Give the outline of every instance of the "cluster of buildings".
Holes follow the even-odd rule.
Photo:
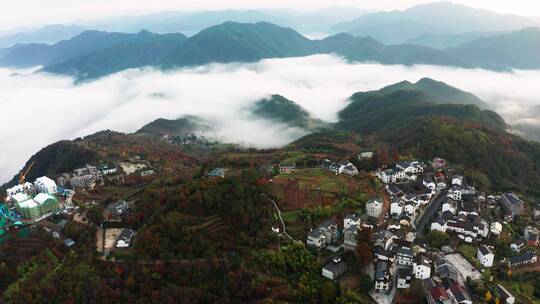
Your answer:
[[[416,180],[418,175],[419,174],[423,173],[426,166],[424,163],[417,161],[411,161],[409,162],[401,162],[396,164],[395,167],[380,171],[376,173],[377,176],[382,182],[387,184],[392,183],[407,182],[411,180]]]
[[[33,184],[27,182],[21,185],[17,185],[6,190],[7,195],[6,202],[11,203],[19,214],[25,219],[31,220],[35,220],[47,215],[59,209],[60,204],[58,199],[55,195],[58,191],[56,183],[48,177],[44,176],[35,180]]]
[[[80,189],[80,188],[93,189],[96,185],[97,182],[103,178],[103,176],[116,174],[118,170],[116,166],[104,165],[98,167],[89,165],[85,165],[85,166],[74,170],[72,173],[62,173],[57,179],[58,185],[63,188]]]
[[[522,238],[512,243],[512,250],[516,253],[509,258],[497,260],[497,254],[492,242],[486,242],[491,238],[498,238],[503,230],[503,224],[513,220],[527,211],[526,205],[516,194],[508,193],[497,196],[486,196],[467,183],[465,178],[449,168],[445,160],[440,158],[435,158],[427,164],[416,160],[398,163],[391,168],[378,171],[374,174],[384,185],[390,204],[390,209],[384,208],[386,198],[372,198],[366,204],[366,216],[382,220],[374,229],[373,266],[373,297],[393,297],[397,290],[410,288],[415,280],[424,290],[429,303],[447,304],[462,303],[474,303],[473,298],[467,287],[467,279],[481,280],[481,270],[500,265],[506,265],[511,268],[538,262],[536,252],[529,248],[539,246],[540,232],[532,226],[525,227]],[[309,233],[307,243],[318,248],[334,249],[331,244],[334,240],[342,238],[347,246],[356,246],[354,235],[358,228],[351,228],[352,225],[362,226],[359,215],[349,215],[344,219],[343,230],[329,220]],[[443,232],[449,235],[448,243],[443,246],[441,251],[431,251],[423,236],[426,230]],[[514,303],[515,298],[504,286],[498,285],[490,292],[505,303]],[[455,250],[460,242],[474,245],[476,250],[474,261]],[[501,211],[501,217],[483,217],[481,210],[487,206]],[[344,261],[331,261],[323,272],[328,274],[333,269],[344,269],[340,266]],[[329,171],[340,173],[337,165],[329,161],[323,165]],[[533,219],[540,221],[540,204],[533,209]],[[335,280],[337,272],[333,276],[324,275]],[[481,265],[481,269],[477,269],[474,265]]]
[[[358,244],[358,234],[363,229],[371,229],[374,227],[366,223],[366,219],[355,213],[350,213],[344,217],[342,226],[333,220],[326,220],[317,227],[311,230],[307,235],[306,244],[311,247],[320,250],[324,248],[333,252],[337,252],[341,249],[350,250],[354,250]],[[338,257],[333,257],[322,269],[322,275],[330,279],[335,280],[347,270],[347,264]]]
[[[335,162],[328,159],[324,159],[321,163],[320,165],[321,169],[325,170],[337,175],[340,174],[346,174],[352,176],[356,176],[359,172],[357,168],[350,162],[346,161]]]

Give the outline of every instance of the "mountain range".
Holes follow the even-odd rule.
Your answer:
[[[369,11],[353,7],[331,7],[313,11],[300,11],[260,9],[242,10],[235,10],[231,9],[210,11],[169,11],[133,16],[107,17],[94,20],[83,20],[68,24],[51,24],[36,28],[27,28],[17,29],[7,32],[0,32],[0,48],[7,48],[16,44],[35,43],[42,43],[53,44],[63,40],[68,40],[85,31],[90,30],[117,32],[136,33],[144,29],[157,33],[172,33],[176,32],[191,36],[206,28],[229,21],[245,23],[253,23],[261,21],[265,21],[280,25],[293,27],[307,34],[316,34],[328,32],[329,28],[335,24],[336,20],[346,20],[359,17]]]
[[[150,45],[153,43],[169,43],[170,40],[175,40],[182,43],[186,38],[183,34],[169,34],[163,35],[153,34],[146,31],[142,31],[136,34],[120,33],[113,33],[98,31],[86,31],[71,39],[61,41],[53,45],[31,43],[33,44],[18,44],[1,52],[0,65],[11,67],[22,68],[40,65],[48,67],[71,60],[71,59],[92,54],[99,51],[127,43],[146,43]],[[110,58],[108,63],[112,63],[116,58]],[[125,50],[122,55],[127,55],[129,50]]]
[[[356,36],[371,36],[386,44],[396,44],[405,42],[425,34],[456,34],[474,31],[478,32],[511,31],[539,25],[538,21],[530,18],[507,14],[501,14],[486,10],[473,8],[449,2],[435,2],[418,5],[402,11],[391,11],[366,14],[352,20],[336,24],[333,28],[333,33],[346,32]]]
[[[44,43],[51,44],[63,40],[69,39],[81,33],[86,30],[86,28],[78,25],[69,25],[56,24],[52,25],[47,25],[39,28],[5,33],[0,33],[0,48],[6,48],[17,44],[36,43]]]
[[[510,67],[520,69],[536,69],[540,68],[540,28],[527,28],[514,32],[502,34],[495,36],[479,38],[459,46],[447,49],[446,52],[452,56],[463,60],[476,66],[489,68],[496,67]]]
[[[424,46],[408,44],[396,45],[385,45],[369,37],[356,37],[344,33],[338,34],[319,40],[311,40],[292,29],[278,26],[267,22],[247,23],[227,22],[208,28],[189,38],[181,34],[157,34],[144,30],[136,34],[93,31],[86,31],[71,39],[62,41],[53,45],[43,44],[18,44],[10,48],[0,50],[0,66],[20,68],[35,66],[43,66],[43,71],[51,73],[74,76],[77,81],[91,80],[127,69],[151,66],[165,69],[194,66],[210,63],[252,62],[267,58],[279,58],[305,56],[316,54],[336,54],[351,61],[409,65],[423,64],[470,68],[485,68],[497,70],[508,70],[512,68],[527,69],[536,69],[540,67],[540,28],[530,28],[477,39],[459,46],[442,50]]]
[[[454,34],[438,34],[426,33],[408,40],[404,43],[407,44],[421,45],[425,46],[440,49],[444,49],[452,47],[456,47],[479,38],[496,36],[508,32],[502,31],[492,31],[480,32],[477,31],[473,32],[466,32]]]

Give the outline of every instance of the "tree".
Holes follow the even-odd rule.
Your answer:
[[[298,283],[298,287],[297,291],[299,299],[304,303],[318,303],[318,298],[319,282],[317,278],[313,273],[309,272],[304,272],[300,278]]]
[[[484,297],[486,302],[488,302],[492,299],[492,295],[491,295],[490,291],[488,291],[485,293],[485,297]]]
[[[444,245],[445,245],[448,239],[449,239],[449,235],[445,232],[439,231],[431,231],[426,234],[426,237],[430,245],[435,248],[440,248]]]
[[[320,289],[320,295],[322,304],[323,303],[333,303],[335,302],[336,294],[336,288],[334,284],[330,281],[326,280],[322,285]]]
[[[367,274],[365,274],[361,276],[359,284],[359,287],[362,292],[366,293],[370,291],[372,286],[372,281],[371,277]]]
[[[363,271],[365,271],[366,267],[372,263],[373,261],[373,255],[371,247],[367,242],[362,242],[357,245],[356,251],[361,269]]]
[[[534,289],[533,293],[534,297],[539,298],[540,298],[540,277],[536,277],[535,281],[534,282]]]
[[[368,243],[366,244],[371,245],[373,244],[372,233],[372,229],[368,227],[364,227],[360,229],[359,228],[356,239],[358,243]]]

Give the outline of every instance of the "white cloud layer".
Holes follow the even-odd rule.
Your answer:
[[[487,102],[511,123],[527,116],[527,110],[531,106],[540,104],[540,71],[517,71],[513,73],[500,73],[482,70],[472,70],[427,66],[385,66],[377,64],[350,64],[337,57],[329,55],[318,55],[301,58],[272,59],[250,64],[210,65],[193,69],[179,70],[165,73],[150,69],[125,71],[90,83],[74,86],[71,78],[0,69],[0,144],[0,181],[4,181],[13,176],[30,156],[46,145],[62,139],[71,139],[107,129],[125,132],[134,132],[145,124],[157,118],[176,118],[188,114],[208,119],[220,126],[215,136],[231,142],[240,142],[260,147],[280,146],[303,135],[302,131],[250,117],[242,110],[257,100],[271,94],[278,93],[298,103],[318,118],[335,121],[337,112],[345,106],[347,98],[356,91],[374,90],[389,84],[404,80],[415,82],[422,77],[431,77],[475,94]]]

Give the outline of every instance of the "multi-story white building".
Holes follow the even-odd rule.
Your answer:
[[[7,196],[10,197],[11,197],[19,193],[30,193],[34,191],[34,185],[28,182],[23,183],[25,184],[20,185],[16,185],[6,190]]]
[[[36,179],[34,183],[34,186],[37,192],[42,193],[49,194],[51,195],[57,193],[57,186],[55,182],[51,179],[45,176]]]
[[[370,199],[366,204],[366,211],[367,215],[371,217],[378,218],[382,213],[383,208],[383,204],[381,200],[379,199]]]
[[[413,271],[415,278],[423,280],[429,278],[431,275],[431,264],[429,260],[424,256],[420,254],[415,257],[413,265]]]

